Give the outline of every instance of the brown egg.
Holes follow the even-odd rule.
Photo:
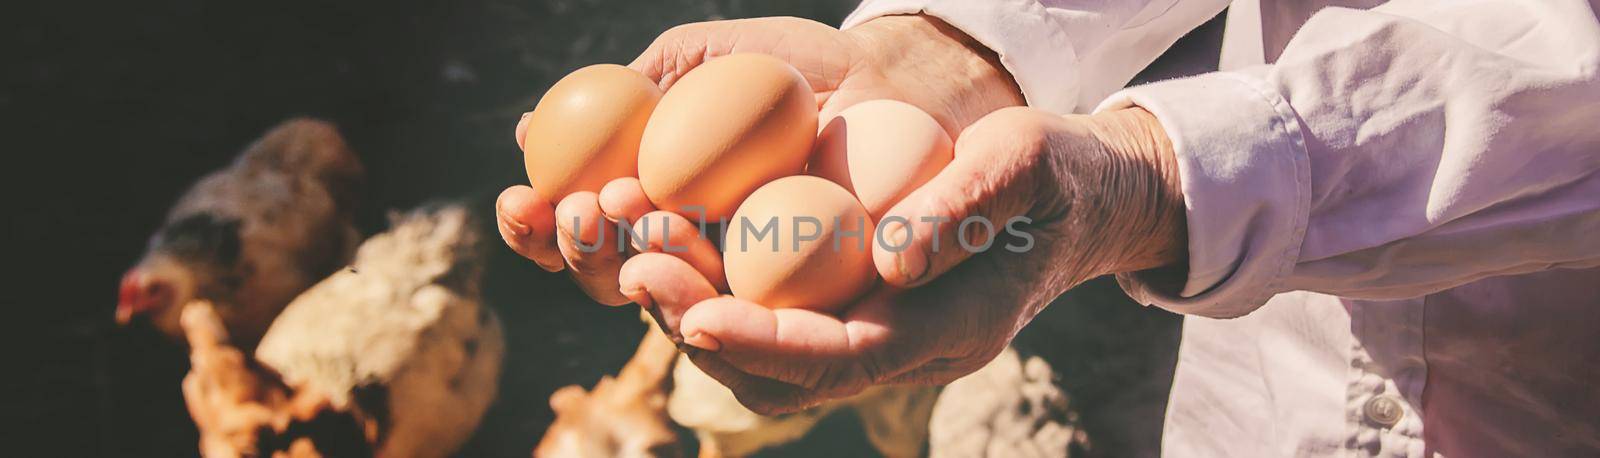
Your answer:
[[[857,200],[839,185],[817,177],[800,175],[782,178],[762,186],[744,201],[729,224],[724,241],[724,265],[729,286],[734,296],[774,308],[801,308],[833,313],[872,287],[877,278],[871,251],[875,225]]]
[[[645,130],[639,153],[639,177],[646,196],[660,209],[677,212],[693,220],[702,216],[688,207],[703,206],[707,222],[730,217],[740,203],[760,186],[778,178],[802,173],[817,132],[817,105],[814,93],[799,72],[779,59],[761,54],[735,54],[714,59],[687,73],[663,96]]]
[[[636,175],[639,143],[650,115],[662,95],[657,85],[642,74],[620,65],[602,64],[582,68],[561,79],[541,98],[528,120],[525,136],[521,139],[527,172],[533,188],[552,203],[573,192],[584,191],[598,192],[611,179]]]
[[[906,196],[936,175],[953,160],[953,142],[943,128],[934,118],[915,106],[903,102],[890,100],[875,100],[854,105],[842,111],[822,129],[808,173],[834,181],[855,194],[875,221]]]

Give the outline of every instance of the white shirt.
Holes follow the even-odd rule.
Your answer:
[[[1033,107],[1064,113],[1140,104],[1158,117],[1176,148],[1188,217],[1190,275],[1181,293],[1156,292],[1132,275],[1118,279],[1135,299],[1188,315],[1166,421],[1162,452],[1169,456],[1600,456],[1600,75],[1600,4],[1578,0],[1500,1],[1234,2],[1229,12],[1220,72],[1124,89],[1126,82],[1180,36],[1230,5],[1222,0],[867,0],[845,23],[845,28],[881,15],[923,12],[946,20],[997,52]]]

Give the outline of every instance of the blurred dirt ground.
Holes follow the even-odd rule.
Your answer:
[[[9,6],[0,21],[0,124],[11,165],[3,168],[7,215],[4,253],[14,267],[0,305],[7,311],[5,361],[21,362],[5,370],[2,439],[12,456],[191,456],[197,439],[182,404],[178,383],[188,363],[181,349],[144,328],[114,329],[111,322],[118,276],[133,262],[173,198],[199,176],[228,162],[245,144],[278,121],[296,115],[313,115],[337,122],[370,171],[369,191],[361,221],[367,234],[381,229],[385,210],[410,208],[433,198],[468,198],[487,209],[495,191],[525,179],[510,132],[517,118],[552,81],[583,64],[628,61],[670,25],[711,19],[790,14],[836,24],[855,5],[853,0],[551,0],[210,2],[199,0],[158,0],[143,2],[35,2]],[[548,274],[500,249],[489,270],[487,295],[506,323],[509,348],[500,399],[462,456],[527,456],[551,417],[545,398],[558,386],[575,383],[590,385],[625,362],[643,329],[633,309],[597,307],[559,274]],[[1133,306],[1103,279],[1072,293],[1025,330],[1017,345],[1055,363],[1100,455],[1124,457],[1154,454],[1176,344],[1178,320],[1168,313]],[[770,456],[861,455],[868,449],[854,419],[846,415],[826,421],[801,443],[773,451]],[[1215,59],[1172,58],[1145,78],[1201,71]],[[1196,43],[1214,40],[1219,23],[1196,34]]]

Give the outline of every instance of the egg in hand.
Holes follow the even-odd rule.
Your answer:
[[[579,69],[560,80],[548,90],[525,121],[525,129],[519,129],[519,144],[523,148],[526,170],[533,188],[545,199],[554,202],[571,193],[582,191],[597,192],[612,179],[636,176],[639,145],[647,123],[662,94],[658,86],[644,75],[626,67],[610,64],[599,64]]]
[[[727,229],[723,244],[725,273],[732,293],[735,297],[774,308],[802,308],[834,314],[872,287],[878,278],[872,259],[871,244],[874,240],[876,226],[856,198],[837,184],[818,177],[799,175],[779,179],[763,185],[739,206]]]
[[[844,110],[828,122],[819,136],[808,173],[833,181],[853,193],[876,221],[902,199],[935,176],[953,160],[953,142],[941,125],[923,110],[904,102],[884,99],[859,103]]]
[[[702,216],[694,207],[703,207],[706,222],[728,219],[744,199],[761,186],[779,178],[802,173],[816,136],[818,109],[815,94],[800,73],[784,61],[764,54],[733,54],[710,60],[682,76],[662,98],[646,126],[639,151],[639,178],[645,194],[657,208],[678,213],[694,221]]]

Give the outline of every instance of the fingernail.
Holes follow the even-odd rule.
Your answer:
[[[531,228],[508,216],[505,212],[501,211],[499,214],[499,219],[515,234],[519,236],[528,236],[531,232]]]
[[[913,285],[917,283],[925,273],[927,269],[925,256],[920,250],[908,249],[900,253],[897,257],[898,268],[901,274],[905,279],[905,285]]]
[[[697,332],[690,335],[686,336],[684,342],[689,345],[710,352],[718,352],[721,348],[720,342],[710,335],[703,332]]]
[[[582,222],[574,221],[572,227],[562,224],[558,221],[556,225],[560,235],[576,243],[579,249],[587,253],[591,253],[595,250],[599,249],[601,242],[600,238],[604,234],[601,232],[597,232],[597,237],[593,240],[589,240],[581,236],[586,228],[582,225],[588,222]],[[601,227],[600,223],[594,223],[597,227]]]
[[[891,228],[888,237],[888,241],[892,247],[905,247],[896,256],[897,269],[905,280],[905,284],[911,284],[918,280],[926,272],[926,256],[921,250],[906,245],[911,236],[910,226],[895,221],[897,227]]]
[[[910,235],[909,227],[905,224],[898,221],[889,222],[893,226],[887,230],[887,241],[890,247],[898,248],[905,244]]]
[[[539,266],[542,269],[548,272],[558,272],[564,269],[564,266],[559,264],[553,265],[549,265],[539,261],[535,260],[535,264]]]
[[[582,242],[579,238],[575,236],[574,231],[558,221],[555,225],[557,230],[558,237],[573,241]]]
[[[532,112],[524,112],[521,116],[514,132],[515,137],[514,140],[520,149],[523,147],[529,120]]]
[[[623,287],[618,291],[644,309],[651,309],[654,305],[653,298],[649,295],[648,291],[643,288],[633,288]]]

